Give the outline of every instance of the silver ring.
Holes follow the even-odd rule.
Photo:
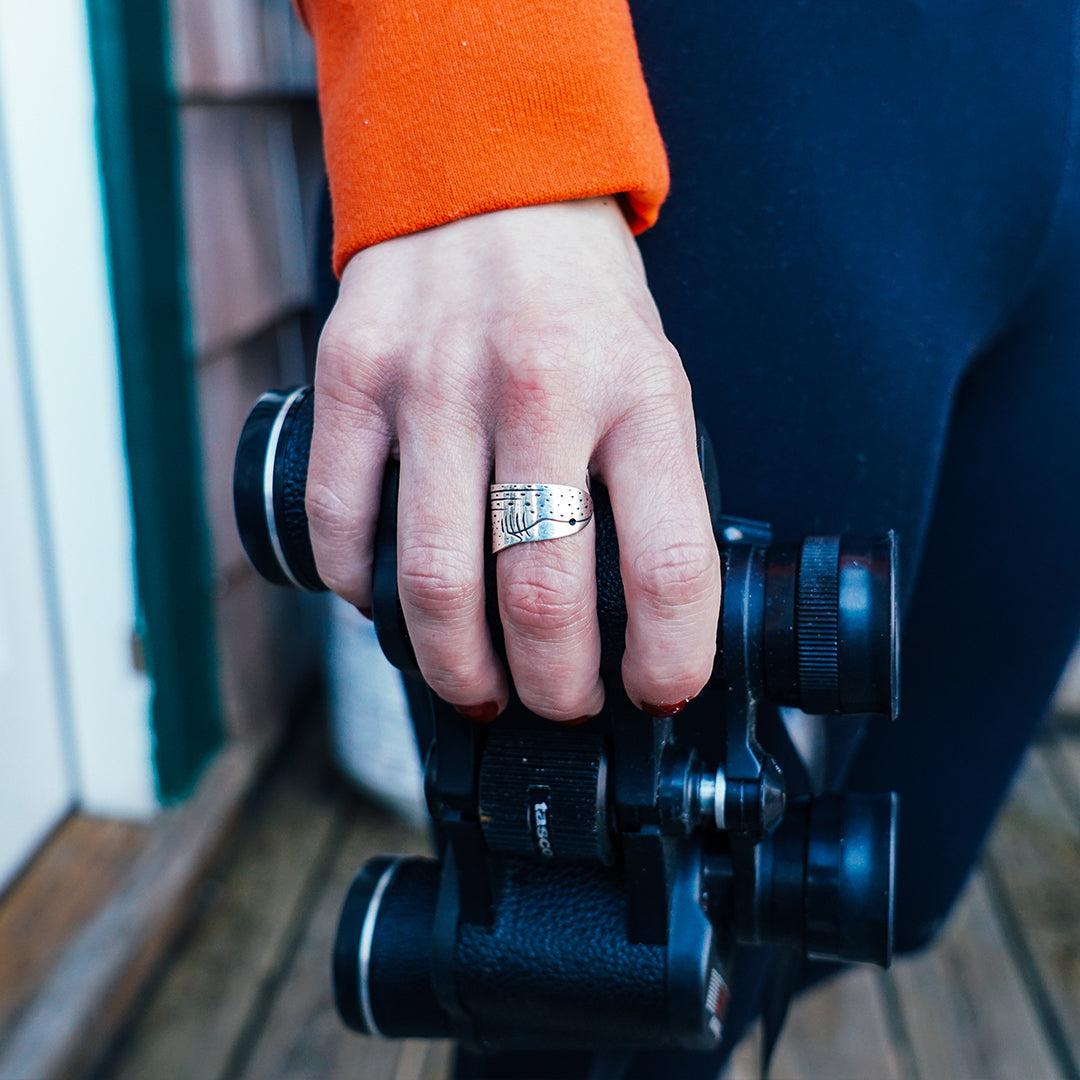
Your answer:
[[[519,543],[551,539],[572,535],[585,527],[593,516],[592,498],[587,491],[568,486],[530,483],[491,484],[490,495],[492,530],[492,548],[493,554]]]

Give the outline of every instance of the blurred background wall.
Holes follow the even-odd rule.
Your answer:
[[[312,312],[315,221],[324,183],[311,44],[285,0],[0,0],[0,957],[0,1075],[76,1075],[102,1049],[190,910],[192,891],[218,855],[294,713],[312,697],[322,673],[325,599],[265,585],[247,565],[232,521],[232,458],[244,416],[262,391],[310,379],[316,343]]]
[[[312,314],[315,222],[323,181],[312,46],[287,0],[54,0],[36,4],[0,0],[0,506],[0,887],[71,809],[132,819],[153,819],[160,803],[184,799],[225,738],[272,742],[320,668],[324,602],[264,585],[246,563],[232,523],[231,459],[244,416],[262,390],[309,379],[316,345]]]
[[[311,376],[315,342],[312,317],[315,221],[324,182],[312,44],[287,0],[171,0],[173,74],[178,103],[188,280],[206,505],[210,531],[224,713],[228,732],[237,736],[280,724],[299,687],[317,664],[320,601],[265,585],[246,562],[233,522],[231,498],[232,458],[242,421],[259,394],[269,388],[296,384]]]

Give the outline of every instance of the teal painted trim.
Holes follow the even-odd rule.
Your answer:
[[[153,685],[154,764],[160,798],[169,803],[187,794],[222,737],[214,632],[211,565],[203,502],[184,262],[177,113],[170,77],[167,9],[163,0],[87,0],[114,307],[119,348],[125,436],[133,506],[136,572],[148,667]]]

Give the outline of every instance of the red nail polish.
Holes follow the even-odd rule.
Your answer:
[[[467,706],[461,705],[455,706],[458,712],[474,722],[487,724],[495,720],[500,710],[497,702],[491,701],[477,705]]]
[[[668,704],[664,703],[654,704],[643,702],[641,705],[641,710],[652,717],[659,718],[669,718],[674,716],[681,712],[692,699],[690,696],[680,701]]]
[[[577,726],[582,724],[592,718],[588,714],[580,717],[560,722],[565,726]]]
[[[359,613],[364,617],[370,621],[373,621],[373,613],[371,608],[363,607],[356,605],[354,605]]]

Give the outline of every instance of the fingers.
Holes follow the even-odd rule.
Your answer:
[[[315,417],[306,494],[309,529],[317,568],[326,585],[362,609],[370,609],[373,543],[385,465],[392,438],[400,445],[398,533],[398,592],[417,661],[426,682],[435,692],[475,720],[493,720],[509,699],[505,675],[492,647],[486,621],[483,576],[491,450],[485,427],[475,415],[475,404],[444,364],[404,394],[396,384],[402,366],[385,344],[388,335],[373,333],[370,349],[365,344],[365,335],[346,323],[344,330],[329,324],[320,345],[316,382]]]
[[[584,488],[597,424],[567,408],[566,398],[551,394],[545,406],[508,411],[491,436],[487,418],[458,404],[456,412],[446,404],[453,395],[435,385],[427,395],[411,394],[391,423],[361,396],[325,378],[316,399],[316,424],[308,486],[308,510],[317,565],[326,584],[362,608],[370,605],[371,550],[383,469],[392,429],[402,445],[398,530],[400,597],[419,666],[431,689],[475,719],[492,720],[508,701],[506,674],[493,649],[486,619],[484,567],[492,454],[498,483],[551,483]],[[644,396],[648,400],[607,432],[594,458],[610,492],[621,548],[621,569],[629,616],[622,676],[630,699],[650,712],[668,715],[700,691],[712,671],[719,606],[719,563],[698,466],[689,397],[670,377]],[[536,714],[567,723],[599,712],[605,691],[599,676],[600,642],[596,616],[595,527],[555,541],[519,544],[498,554],[496,570],[507,661],[521,702]]]
[[[596,615],[595,527],[587,527],[580,532],[554,540],[521,543],[499,552],[496,564],[500,613],[504,631],[506,654],[518,696],[528,709],[551,720],[574,722],[598,712],[603,705],[604,691],[599,675],[600,639]],[[591,441],[583,437],[580,424],[574,436],[575,425],[551,427],[518,421],[513,428],[504,429],[496,444],[496,482],[562,484],[585,489]]]
[[[611,199],[474,216],[376,245],[353,256],[343,276],[341,294],[320,348],[307,504],[316,564],[325,583],[361,608],[370,606],[371,554],[385,459],[394,438],[401,453],[398,533],[399,593],[420,669],[434,692],[477,719],[490,719],[508,700],[507,676],[493,651],[486,621],[483,577],[491,473],[498,482],[563,484],[581,488],[592,463],[610,489],[620,543],[629,620],[623,678],[632,701],[663,712],[699,691],[711,673],[719,604],[719,565],[696,459],[689,393],[677,356],[664,339],[625,220]],[[603,700],[595,600],[594,527],[568,537],[515,546],[498,554],[496,570],[507,660],[520,699],[534,713],[565,722],[598,712]]]
[[[398,509],[398,591],[413,647],[423,677],[432,690],[472,719],[490,722],[507,703],[508,691],[504,671],[494,652],[487,624],[484,581],[484,559],[491,449],[481,423],[461,409],[456,416],[448,412],[445,404],[419,402],[400,417],[401,469]]]
[[[622,681],[632,702],[654,715],[672,715],[700,691],[710,677],[714,659],[720,600],[720,566],[696,453],[692,412],[688,394],[654,398],[650,407],[617,428],[606,441],[598,462],[609,489],[620,548],[620,566],[628,614]]]
[[[315,413],[305,497],[312,548],[320,578],[330,589],[363,610],[371,607],[371,570],[374,535],[384,468],[390,443],[390,432],[384,416],[371,398],[334,374],[342,367],[320,345],[320,362],[315,387]]]

